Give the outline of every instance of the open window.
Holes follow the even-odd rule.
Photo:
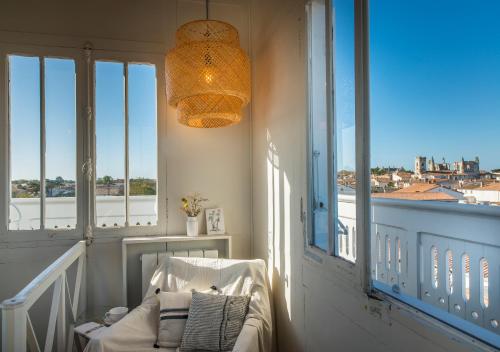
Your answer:
[[[309,103],[309,183],[310,197],[309,204],[311,223],[309,244],[328,255],[334,255],[354,264],[357,255],[356,204],[356,191],[357,175],[356,171],[355,106],[355,71],[354,0],[335,1],[313,0],[308,3],[308,53]]]

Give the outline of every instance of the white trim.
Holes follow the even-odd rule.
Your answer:
[[[46,156],[46,138],[45,93],[45,58],[41,56],[38,57],[39,69],[39,111],[40,115],[39,120],[40,146],[39,157],[40,169],[39,180],[40,210],[40,220],[39,229],[43,231],[45,228],[45,213],[46,196],[45,192]]]
[[[9,168],[8,145],[9,141],[8,122],[8,110],[9,112],[8,93],[8,62],[5,50],[1,47],[0,52],[0,160],[4,160],[7,165],[0,165],[0,243],[7,235],[9,212],[9,207],[7,200],[9,197]]]
[[[166,149],[162,144],[166,138],[166,98],[163,90],[164,86],[164,56],[162,55],[143,53],[131,53],[112,51],[103,51],[93,52],[91,62],[93,82],[91,95],[93,100],[93,131],[92,135],[95,136],[96,110],[95,101],[95,65],[96,61],[109,61],[123,63],[124,67],[134,63],[145,64],[149,64],[155,66],[156,80],[156,88],[157,118],[156,122],[157,162],[157,224],[152,226],[130,226],[127,215],[125,226],[114,228],[106,228],[98,227],[95,221],[95,202],[93,198],[93,229],[94,237],[102,235],[113,235],[121,237],[147,235],[166,235],[167,231],[167,216],[166,177],[167,173],[166,162]],[[93,145],[93,154],[92,158],[94,166],[92,194],[95,194],[95,185],[97,174],[95,165],[97,156],[95,138],[94,136]],[[128,169],[128,147],[125,151],[126,164],[125,168]],[[127,108],[128,102],[125,98],[125,105]],[[125,123],[128,123],[128,117],[125,117]],[[127,76],[125,78],[126,86],[128,83]],[[126,140],[125,145],[129,144]]]
[[[371,279],[370,275],[371,255],[370,247],[371,231],[371,212],[370,203],[371,195],[370,172],[371,172],[370,165],[371,160],[370,153],[370,115],[369,92],[369,12],[368,6],[370,0],[355,0],[355,88],[356,140],[356,230],[358,235],[356,237],[356,245],[358,253],[356,258],[360,273],[361,279],[361,284],[365,292],[370,291]]]

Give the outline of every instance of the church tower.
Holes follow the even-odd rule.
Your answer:
[[[421,175],[422,173],[426,171],[426,157],[418,156],[415,159],[415,172],[417,175]]]

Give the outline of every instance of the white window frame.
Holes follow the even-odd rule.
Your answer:
[[[357,232],[356,241],[357,254],[355,263],[335,255],[337,232],[337,227],[335,223],[337,215],[337,187],[329,187],[328,199],[329,225],[328,248],[326,252],[313,244],[312,214],[313,188],[312,169],[312,132],[310,124],[311,117],[307,118],[308,171],[307,216],[310,220],[306,221],[304,247],[305,257],[313,261],[324,276],[336,280],[340,279],[346,284],[366,292],[371,292],[370,271],[366,264],[370,262],[369,242],[370,224],[370,175],[369,154],[370,143],[369,139],[368,78],[368,55],[366,54],[368,42],[367,37],[368,30],[367,21],[367,0],[354,0],[355,52],[355,118],[356,140],[356,228]],[[325,30],[327,62],[327,129],[329,133],[328,144],[328,185],[336,185],[336,174],[334,158],[335,136],[335,127],[333,74],[334,74],[332,0],[325,0],[325,19],[326,23]],[[306,23],[307,43],[306,48],[308,78],[311,73],[309,44],[310,36],[311,10],[307,8],[308,19]],[[311,113],[310,102],[308,96],[309,114]],[[312,6],[309,1],[307,7]]]
[[[356,203],[357,251],[356,264],[334,255],[334,233],[329,233],[329,247],[327,253],[312,244],[313,237],[311,221],[306,221],[304,255],[306,259],[312,261],[318,271],[324,278],[342,283],[347,287],[351,287],[368,295],[368,305],[372,304],[380,310],[381,304],[389,309],[380,318],[387,314],[400,321],[401,317],[409,317],[419,325],[433,329],[440,335],[462,344],[466,347],[486,351],[496,351],[495,347],[489,344],[493,341],[489,337],[482,341],[477,338],[486,336],[470,323],[466,331],[447,324],[438,310],[416,299],[381,289],[377,283],[371,280],[371,218],[370,163],[370,125],[369,102],[369,21],[368,0],[355,0],[355,71],[356,161]],[[307,215],[311,218],[312,165],[311,132],[308,119],[308,194],[308,210]],[[327,21],[326,38],[329,55],[333,58],[332,51],[333,33],[331,13],[333,0],[326,0],[327,5],[326,10]],[[328,76],[327,85],[332,98],[327,101],[333,102],[333,61],[328,61]],[[334,126],[333,107],[328,108],[330,128]],[[330,169],[329,184],[335,184],[333,165]],[[330,194],[331,202],[330,208],[336,208],[336,194]],[[329,160],[333,163],[333,153]],[[310,33],[307,26],[306,33]]]
[[[101,235],[122,237],[124,236],[155,235],[166,234],[167,230],[167,205],[166,172],[167,168],[165,151],[166,131],[166,119],[161,117],[166,116],[166,106],[164,60],[164,56],[156,54],[98,50],[94,50],[90,61],[91,93],[89,97],[92,111],[91,136],[92,140],[90,141],[92,152],[91,158],[93,165],[93,170],[96,170],[96,157],[97,159],[95,144],[96,121],[95,96],[95,66],[97,61],[115,62],[124,64],[125,70],[124,76],[125,82],[125,90],[127,93],[128,75],[127,64],[148,64],[155,65],[157,101],[157,212],[157,221],[156,225],[132,226],[128,225],[128,207],[126,207],[126,222],[125,226],[117,227],[99,227],[96,223],[95,190],[96,180],[96,172],[93,172],[89,195],[91,204],[89,211],[89,223],[92,227],[92,231],[95,236]],[[124,148],[126,162],[128,165],[128,136],[125,142],[126,148]],[[125,115],[125,123],[128,124],[128,114],[126,110]],[[125,103],[128,107],[127,99],[129,99],[125,94]],[[126,176],[125,184],[128,182],[128,173]],[[125,130],[128,135],[128,126],[125,126]],[[128,185],[125,185],[125,194],[128,187]]]
[[[0,167],[0,242],[10,243],[36,241],[71,240],[85,238],[91,240],[100,236],[108,238],[145,235],[167,235],[167,193],[166,182],[167,172],[166,149],[166,116],[167,106],[165,90],[164,55],[159,53],[152,53],[125,51],[85,50],[81,48],[62,47],[55,44],[47,43],[42,46],[27,44],[11,44],[2,42],[0,49],[0,154],[2,163]],[[10,129],[9,124],[9,88],[8,55],[64,58],[74,60],[76,73],[76,148],[77,222],[75,229],[9,230],[10,175],[9,144]],[[93,220],[95,215],[94,200],[95,172],[91,172],[89,180],[87,170],[95,171],[95,147],[94,91],[94,64],[96,60],[151,64],[155,66],[156,73],[157,95],[157,224],[149,226],[135,226],[115,228],[98,228]],[[87,160],[91,160],[92,167],[88,168]],[[118,43],[109,42],[111,48]]]
[[[3,142],[0,146],[0,153],[3,163],[0,172],[0,220],[0,237],[9,242],[20,242],[32,240],[51,240],[55,238],[62,239],[80,239],[84,227],[83,204],[84,184],[82,175],[80,171],[83,163],[83,141],[82,137],[83,121],[80,107],[83,103],[83,82],[77,78],[84,75],[84,67],[80,50],[68,48],[50,47],[44,47],[25,45],[3,44],[0,50],[0,95],[0,138]],[[9,62],[8,57],[13,55],[32,57],[38,57],[40,61],[40,98],[44,99],[44,68],[43,58],[58,58],[74,60],[75,64],[76,83],[75,87],[76,109],[76,166],[76,220],[76,227],[71,229],[52,229],[44,228],[44,216],[45,190],[41,181],[40,187],[40,229],[32,230],[9,230],[10,178],[10,136],[9,77]],[[45,114],[44,105],[40,103],[40,120],[44,121]],[[40,148],[40,162],[43,166],[45,161],[44,150]],[[45,129],[41,124],[41,145],[45,140]],[[45,176],[43,172],[45,166],[41,167],[40,179],[42,180]]]

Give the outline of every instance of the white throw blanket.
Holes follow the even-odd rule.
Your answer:
[[[154,292],[158,288],[164,291],[188,291],[192,289],[203,291],[215,286],[224,295],[251,295],[248,313],[242,331],[237,340],[233,351],[244,352],[266,352],[271,351],[272,325],[270,303],[270,293],[264,260],[241,260],[198,258],[186,258],[166,257],[157,269],[152,278],[150,286],[141,305],[132,311],[124,318],[110,327],[97,339],[91,340],[84,351],[89,352],[143,352],[170,351],[166,349],[158,349],[153,347],[157,338],[159,315],[159,304]]]

